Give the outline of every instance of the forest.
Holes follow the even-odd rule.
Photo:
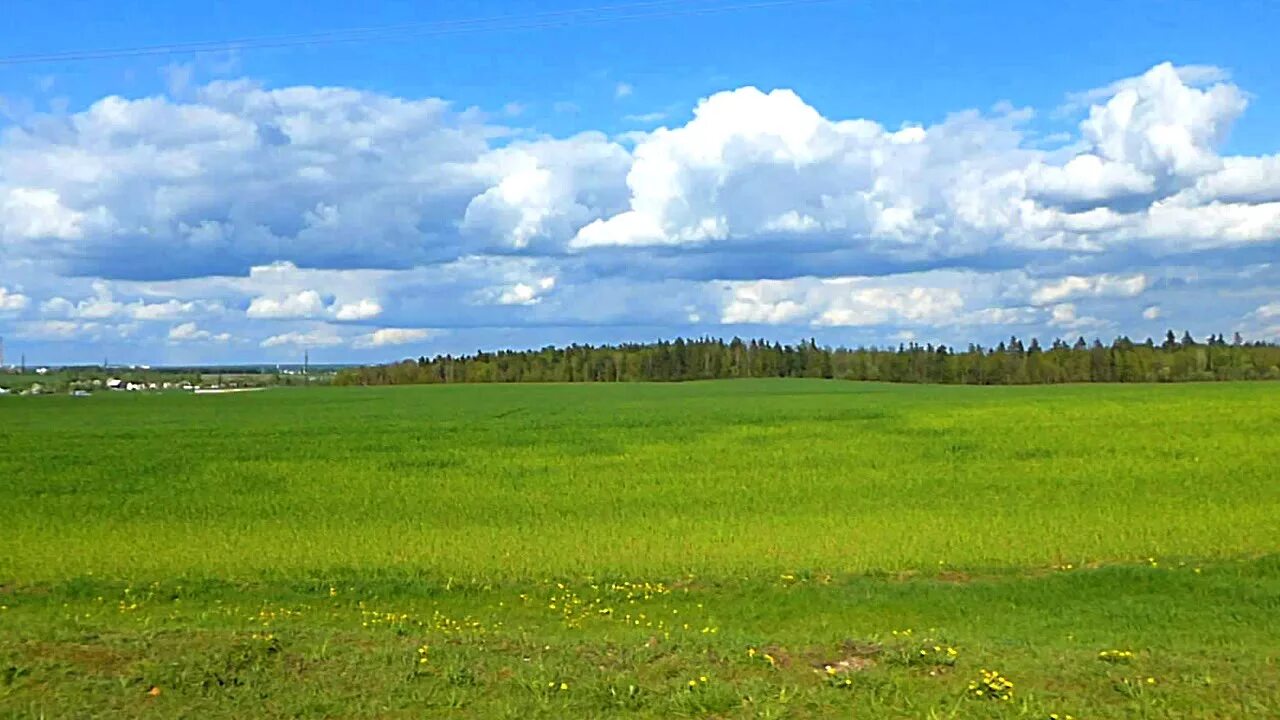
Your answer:
[[[1026,342],[1015,337],[989,348],[974,343],[962,350],[943,345],[902,344],[895,348],[827,348],[811,340],[791,345],[755,340],[704,338],[621,345],[548,347],[537,350],[484,352],[464,356],[442,355],[405,360],[395,363],[344,369],[333,379],[337,385],[378,385],[456,383],[682,381],[739,378],[799,377],[910,383],[997,385],[1109,382],[1170,382],[1280,379],[1280,344],[1246,341],[1237,334],[1229,342],[1221,333],[1198,341],[1188,332],[1180,338],[1170,330],[1161,343],[1118,337],[1109,346],[1096,339],[1091,344],[1082,337],[1070,343],[1055,338],[1046,348],[1036,338]]]

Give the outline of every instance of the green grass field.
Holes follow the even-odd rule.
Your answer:
[[[1280,385],[1267,383],[1140,386],[978,387],[904,386],[789,380],[659,384],[286,389],[247,394],[6,398],[0,401],[0,711],[2,717],[657,717],[1280,718]],[[1014,684],[983,683],[982,670],[995,670]]]

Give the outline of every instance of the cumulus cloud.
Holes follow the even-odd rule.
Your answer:
[[[408,344],[423,341],[434,336],[435,332],[429,329],[399,328],[381,328],[371,333],[360,336],[355,339],[353,346],[357,348],[375,348]]]
[[[555,286],[555,277],[548,276],[540,279],[535,283],[527,284],[523,282],[519,282],[512,286],[503,290],[497,299],[498,304],[509,305],[533,305],[541,302],[542,296],[551,291]]]
[[[1140,273],[1126,276],[1105,274],[1094,276],[1070,276],[1046,283],[1033,292],[1030,299],[1034,304],[1050,304],[1077,297],[1096,296],[1135,297],[1147,288],[1148,280],[1146,276]]]
[[[184,301],[173,298],[160,302],[149,302],[142,298],[127,302],[117,299],[111,285],[104,281],[94,281],[91,286],[93,295],[77,301],[73,301],[58,295],[41,303],[40,310],[46,316],[69,318],[102,320],[109,319],[127,319],[143,321],[163,321],[196,314],[211,315],[221,313],[224,309],[220,303],[207,300],[194,300]]]
[[[1063,303],[1051,307],[1049,324],[1057,328],[1078,331],[1094,331],[1112,326],[1111,322],[1095,317],[1078,315],[1076,305],[1072,303]]]
[[[935,272],[882,277],[803,278],[725,283],[720,320],[723,324],[803,324],[832,327],[869,326],[892,324],[941,324],[959,321],[966,306],[966,294],[972,301],[981,302],[995,294],[994,279],[968,273]],[[977,321],[980,316],[974,314],[968,321]],[[989,316],[996,310],[985,309]]]
[[[523,328],[644,327],[644,337],[726,325],[795,326],[843,337],[997,331],[1007,327],[1106,329],[1134,316],[1132,297],[1171,319],[1210,307],[1224,323],[1262,320],[1255,307],[1188,302],[1226,287],[1262,292],[1277,281],[1274,269],[1209,282],[1204,274],[1161,282],[1163,266],[1264,264],[1280,247],[1280,155],[1226,156],[1223,144],[1249,98],[1221,68],[1162,64],[1068,99],[1076,128],[1047,148],[1034,110],[1006,105],[984,112],[960,109],[933,123],[887,126],[866,117],[832,117],[788,89],[727,89],[700,100],[688,122],[614,137],[593,130],[558,138],[493,123],[520,115],[514,105],[504,115],[457,109],[441,98],[404,98],[350,88],[266,87],[250,81],[182,82],[176,97],[105,97],[78,111],[19,119],[0,134],[0,289],[6,327],[45,338],[130,338],[159,345],[228,334],[282,353],[299,346],[383,347],[400,335],[353,327],[374,322],[390,332],[418,327],[493,329],[487,337],[504,338]]]
[[[172,343],[199,342],[215,342],[224,343],[229,341],[231,337],[229,333],[224,332],[216,334],[199,328],[195,322],[188,322],[171,327],[166,338]]]
[[[305,290],[278,298],[260,297],[252,300],[246,312],[247,317],[261,319],[284,319],[311,318],[321,315],[326,307],[324,300],[318,292],[313,290]]]
[[[0,285],[0,312],[15,312],[25,309],[29,303],[29,298],[21,293],[10,291],[6,288]]]
[[[26,321],[17,324],[18,336],[25,339],[61,342],[67,341],[91,343],[128,339],[135,335],[138,329],[137,323],[108,323],[93,321],[50,320]]]
[[[382,313],[382,306],[376,300],[369,298],[363,298],[353,303],[339,305],[335,304],[331,309],[335,319],[342,321],[351,321],[373,319]]]
[[[323,327],[308,331],[293,331],[271,336],[261,341],[260,346],[264,348],[291,347],[299,349],[309,347],[329,347],[344,344],[343,338],[330,328]]]

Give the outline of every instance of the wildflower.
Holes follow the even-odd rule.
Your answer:
[[[1098,653],[1098,659],[1102,661],[1115,664],[1126,663],[1130,662],[1135,656],[1133,652],[1125,650],[1105,650]]]
[[[1014,684],[997,671],[988,671],[984,668],[980,672],[980,679],[969,683],[969,690],[976,697],[1004,701],[1012,700]]]

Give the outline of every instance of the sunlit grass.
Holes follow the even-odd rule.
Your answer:
[[[1275,648],[1280,646],[1280,481],[1280,384],[1018,388],[900,387],[817,381],[744,381],[677,385],[491,386],[302,390],[215,397],[11,398],[0,405],[0,716],[415,717],[452,712],[467,717],[1051,717],[1268,717],[1280,714]]]

